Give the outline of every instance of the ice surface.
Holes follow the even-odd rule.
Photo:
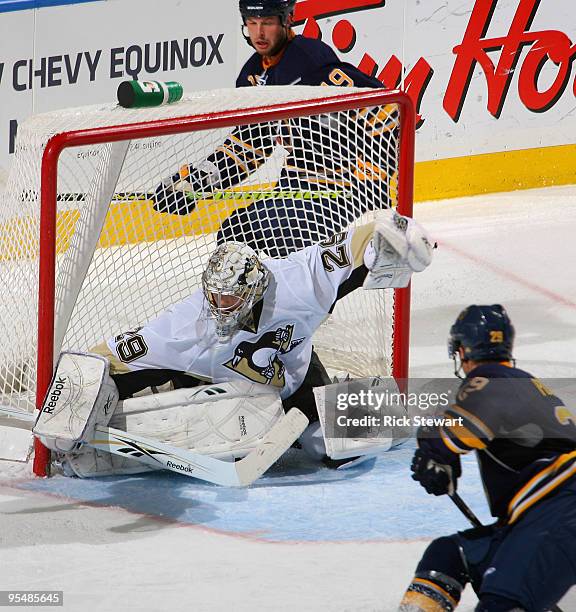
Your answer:
[[[25,469],[15,464],[0,466],[0,557],[3,589],[64,589],[65,610],[207,611],[310,611],[349,612],[394,610],[429,538],[468,526],[448,499],[428,497],[409,477],[410,447],[405,447],[347,474],[315,469],[295,452],[249,490],[227,490],[168,474],[84,481],[58,477],[48,480],[32,480]],[[446,350],[446,332],[460,310],[470,303],[504,303],[517,329],[516,356],[520,366],[542,377],[576,377],[576,247],[576,186],[545,189],[419,204],[414,213],[440,243],[432,268],[414,279],[411,354],[412,376],[452,376]],[[466,457],[460,492],[484,521],[488,519],[473,457]],[[475,598],[467,591],[460,610],[473,610]],[[564,611],[576,610],[574,597],[563,602]]]

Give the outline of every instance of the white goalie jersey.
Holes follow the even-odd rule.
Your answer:
[[[369,224],[334,236],[328,240],[295,253],[284,259],[268,259],[263,262],[270,271],[270,282],[263,299],[253,309],[250,323],[241,327],[228,343],[218,342],[214,321],[210,316],[202,290],[198,290],[181,302],[172,306],[159,316],[143,326],[110,338],[107,342],[114,374],[145,369],[168,369],[187,373],[207,382],[219,382],[240,379],[277,387],[282,398],[290,397],[302,384],[311,359],[313,334],[329,314],[338,298],[361,286],[368,272],[364,256],[370,257],[370,247],[374,224]]]

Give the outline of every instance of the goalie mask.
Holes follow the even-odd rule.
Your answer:
[[[243,243],[233,242],[228,242],[219,246],[211,255],[206,268],[202,276],[203,291],[210,313],[216,324],[216,333],[221,342],[227,342],[241,326],[249,320],[252,309],[263,297],[269,281],[269,271],[261,262],[253,249]]]

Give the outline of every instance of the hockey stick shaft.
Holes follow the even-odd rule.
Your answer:
[[[462,513],[469,521],[474,527],[482,527],[483,525],[479,519],[466,503],[460,496],[458,493],[454,492],[448,496]],[[550,608],[550,612],[562,612],[561,608],[555,604]]]
[[[474,527],[481,527],[483,526],[481,522],[474,512],[470,508],[458,493],[454,492],[448,495],[452,501],[457,507],[461,512],[469,521]]]

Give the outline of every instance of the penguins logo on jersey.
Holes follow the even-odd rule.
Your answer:
[[[303,342],[305,338],[292,339],[294,327],[293,323],[264,334],[256,342],[244,341],[240,342],[235,349],[234,355],[224,366],[244,376],[250,380],[256,382],[282,388],[285,384],[284,365],[278,356],[288,353]]]

